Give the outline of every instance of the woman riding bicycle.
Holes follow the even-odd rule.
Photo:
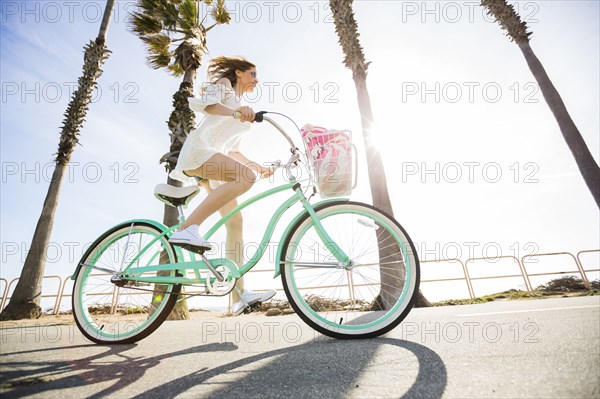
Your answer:
[[[242,105],[242,98],[245,93],[252,92],[258,83],[256,66],[242,57],[218,57],[210,61],[208,68],[209,83],[205,83],[201,89],[199,98],[189,98],[189,106],[195,112],[205,114],[205,118],[198,127],[189,134],[181,150],[176,167],[171,173],[170,177],[188,184],[196,184],[196,177],[207,180],[203,185],[208,190],[208,195],[169,240],[174,245],[190,245],[203,250],[212,250],[212,245],[203,238],[199,231],[199,226],[211,215],[218,210],[223,216],[237,206],[237,197],[248,191],[257,180],[258,176],[267,177],[273,173],[272,169],[263,167],[245,157],[240,151],[241,138],[249,129],[254,119],[254,111],[250,107]],[[242,218],[239,212],[227,222],[226,255],[239,266],[243,263],[242,254],[243,243]],[[236,315],[242,313],[246,305],[267,300],[275,295],[275,290],[259,293],[243,289],[243,279],[238,279],[237,286],[241,293],[241,299],[234,290],[234,299],[233,311]]]

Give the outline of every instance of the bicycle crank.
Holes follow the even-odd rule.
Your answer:
[[[228,294],[235,287],[236,281],[230,269],[227,265],[219,265],[215,271],[217,273],[224,279],[220,282],[217,277],[213,278],[208,277],[206,283],[208,290],[211,294],[220,296]]]

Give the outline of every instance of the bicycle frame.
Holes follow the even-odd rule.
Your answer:
[[[282,215],[293,205],[300,201],[304,209],[292,222],[285,231],[279,245],[277,253],[279,257],[282,251],[282,246],[291,229],[299,219],[308,213],[313,221],[318,236],[334,256],[339,263],[325,262],[318,264],[306,264],[312,267],[336,268],[347,265],[350,260],[347,254],[333,241],[325,230],[314,210],[325,203],[338,202],[345,199],[337,198],[322,201],[314,205],[310,204],[300,187],[299,183],[290,171],[291,165],[295,165],[299,160],[298,150],[289,136],[278,124],[269,118],[263,118],[276,128],[286,139],[292,147],[292,155],[286,166],[287,177],[290,183],[265,191],[245,201],[220,219],[205,235],[206,240],[212,237],[225,223],[242,210],[256,202],[291,188],[295,193],[280,205],[271,218],[256,252],[240,269],[230,260],[222,258],[216,259],[208,259],[213,269],[224,264],[230,269],[232,278],[240,278],[255,266],[263,256],[271,239],[276,226]],[[137,266],[136,264],[143,254],[164,237],[168,237],[184,222],[185,218],[180,218],[180,223],[169,228],[155,221],[149,220],[133,220],[125,223],[145,222],[155,226],[163,231],[161,235],[156,237],[142,249],[138,253],[119,273],[116,277],[138,282],[191,285],[196,284],[205,284],[207,279],[201,277],[200,270],[208,271],[210,267],[202,260],[197,260],[194,253],[190,251],[191,261],[151,266]],[[141,276],[144,272],[194,270],[196,279],[180,276]],[[183,248],[175,247],[177,258],[183,258]],[[274,278],[280,274],[280,263],[277,259]],[[84,264],[79,264],[71,279],[75,278]],[[156,259],[158,252],[151,258],[150,263]],[[215,278],[212,273],[208,273],[210,278]]]
[[[214,267],[225,264],[230,270],[233,278],[239,278],[252,269],[261,259],[270,243],[276,226],[281,217],[290,207],[299,202],[303,205],[304,210],[295,220],[307,212],[313,220],[317,234],[340,263],[322,263],[320,267],[337,267],[348,262],[349,258],[328,235],[315,212],[315,208],[325,203],[332,202],[340,202],[339,198],[322,201],[314,205],[310,204],[300,187],[300,185],[294,178],[289,183],[266,191],[243,202],[219,220],[213,227],[209,229],[205,236],[207,240],[216,233],[227,221],[247,207],[261,200],[288,189],[294,190],[294,194],[280,205],[271,218],[256,252],[239,270],[233,262],[227,259],[209,259],[210,263]],[[208,269],[203,260],[195,260],[193,252],[191,261],[151,266],[137,266],[136,263],[143,253],[162,237],[169,235],[181,225],[179,224],[167,229],[143,248],[134,259],[126,265],[120,275],[127,280],[140,282],[189,285],[206,283],[206,279],[201,277],[199,271]],[[196,278],[172,276],[142,276],[142,273],[171,270],[195,270]],[[280,244],[284,243],[289,229],[284,234]],[[279,275],[279,265],[277,265],[274,278]]]

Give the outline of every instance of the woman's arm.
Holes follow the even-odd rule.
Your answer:
[[[213,104],[206,107],[205,110],[208,114],[222,116],[229,116],[234,117],[236,112],[240,112],[240,121],[245,122],[245,121],[252,122],[254,121],[254,111],[249,107],[245,106],[234,109],[228,107],[221,103],[216,103],[218,104]],[[215,83],[221,84],[228,88],[233,90],[231,83],[227,78],[221,78]]]
[[[240,107],[235,110],[220,103],[216,103],[218,104],[213,104],[206,107],[205,110],[208,114],[222,116],[228,116],[235,117],[235,113],[239,112],[240,115],[239,118],[241,122],[254,122],[255,114],[251,107],[245,106]]]
[[[218,104],[213,104],[208,106],[205,108],[206,112],[212,115],[225,116],[229,116],[233,117],[235,110],[220,103],[216,103]]]

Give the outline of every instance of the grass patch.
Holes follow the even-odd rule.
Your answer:
[[[512,289],[507,291],[470,299],[453,299],[432,303],[432,306],[447,306],[485,303],[500,300],[517,300],[538,299],[552,297],[567,297],[600,295],[600,280],[590,281],[590,291],[586,288],[582,280],[569,276],[549,281],[548,283],[541,285],[531,292]]]

